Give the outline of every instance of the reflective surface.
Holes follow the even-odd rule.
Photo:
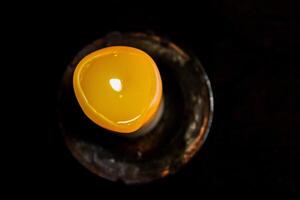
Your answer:
[[[160,75],[156,65],[152,58],[144,52],[135,48],[123,46],[114,46],[101,49],[91,53],[82,59],[76,67],[73,77],[73,84],[76,97],[82,109],[87,116],[98,125],[112,131],[122,133],[128,133],[136,131],[149,121],[156,112],[160,102],[162,93],[162,87]]]
[[[66,69],[60,90],[58,106],[60,127],[68,147],[75,158],[90,171],[101,177],[113,181],[120,180],[128,184],[145,183],[175,173],[191,160],[196,153],[203,145],[208,133],[212,119],[213,107],[213,101],[212,92],[209,80],[201,64],[195,56],[188,54],[173,43],[157,36],[138,33],[123,34],[119,33],[112,33],[96,41],[82,49]],[[161,116],[156,125],[145,134],[139,137],[121,137],[93,123],[82,111],[76,99],[72,85],[72,78],[74,70],[80,61],[88,54],[104,47],[117,45],[131,46],[141,49],[151,56],[157,65],[163,84],[163,106],[161,112]],[[116,77],[111,82],[110,88],[120,89],[120,83]],[[123,83],[121,91],[125,88]]]

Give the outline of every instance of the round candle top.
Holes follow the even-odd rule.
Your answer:
[[[141,50],[135,48],[123,46],[113,46],[98,50],[89,54],[81,60],[74,71],[73,80],[73,85],[76,97],[85,115],[98,125],[109,130],[121,133],[130,133],[136,131],[149,121],[155,114],[160,104],[162,93],[162,86],[160,74],[155,63],[151,57]]]

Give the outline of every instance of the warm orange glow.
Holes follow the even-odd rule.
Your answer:
[[[76,97],[83,111],[93,122],[106,129],[121,133],[130,133],[136,131],[149,121],[158,109],[161,100],[162,92],[162,86],[160,74],[155,63],[149,55],[138,49],[130,47],[120,46],[114,46],[98,50],[86,56],[80,61],[75,70],[73,77],[73,84]]]

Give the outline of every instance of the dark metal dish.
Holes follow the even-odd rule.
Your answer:
[[[211,124],[213,111],[213,99],[212,92],[209,80],[201,64],[195,56],[188,54],[171,42],[154,35],[138,33],[129,33],[125,34],[117,33],[111,33],[105,37],[94,42],[82,49],[67,68],[65,72],[59,93],[58,104],[59,123],[66,143],[71,152],[78,161],[88,169],[94,173],[104,178],[114,181],[120,180],[128,184],[143,183],[166,176],[174,173],[190,160],[203,144],[208,133]],[[101,128],[89,120],[84,114],[78,104],[73,91],[72,82],[72,77],[74,69],[80,60],[86,55],[96,50],[109,46],[115,46],[118,45],[131,46],[141,49],[150,55],[155,61],[161,74],[163,85],[164,106],[162,116],[155,128],[148,133],[140,137],[134,138],[128,138],[109,133],[109,131]]]

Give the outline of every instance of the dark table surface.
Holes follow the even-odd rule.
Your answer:
[[[27,72],[32,73],[32,78],[27,79],[29,87],[33,88],[30,92],[36,101],[28,100],[34,109],[27,108],[34,118],[28,118],[32,138],[26,146],[29,150],[26,159],[27,179],[23,179],[24,185],[28,184],[26,180],[32,179],[34,186],[46,191],[56,191],[63,190],[72,192],[82,190],[87,192],[128,191],[163,191],[176,192],[183,190],[197,194],[206,191],[278,191],[299,192],[299,164],[300,160],[299,131],[299,118],[300,66],[299,58],[300,48],[300,24],[297,5],[289,1],[239,1],[235,0],[201,2],[197,5],[185,4],[172,8],[171,4],[164,8],[158,4],[147,7],[151,2],[122,6],[92,5],[84,4],[81,8],[69,9],[50,4],[47,9],[33,9],[33,15],[24,14],[24,23],[28,23],[28,29],[23,29],[27,47],[40,56]],[[95,176],[77,163],[65,146],[59,130],[56,118],[56,93],[64,70],[77,52],[87,44],[112,31],[150,31],[168,38],[180,46],[192,51],[198,56],[210,78],[213,89],[215,102],[215,112],[211,130],[204,146],[190,163],[177,174],[149,184],[128,187],[120,183],[112,183]]]

